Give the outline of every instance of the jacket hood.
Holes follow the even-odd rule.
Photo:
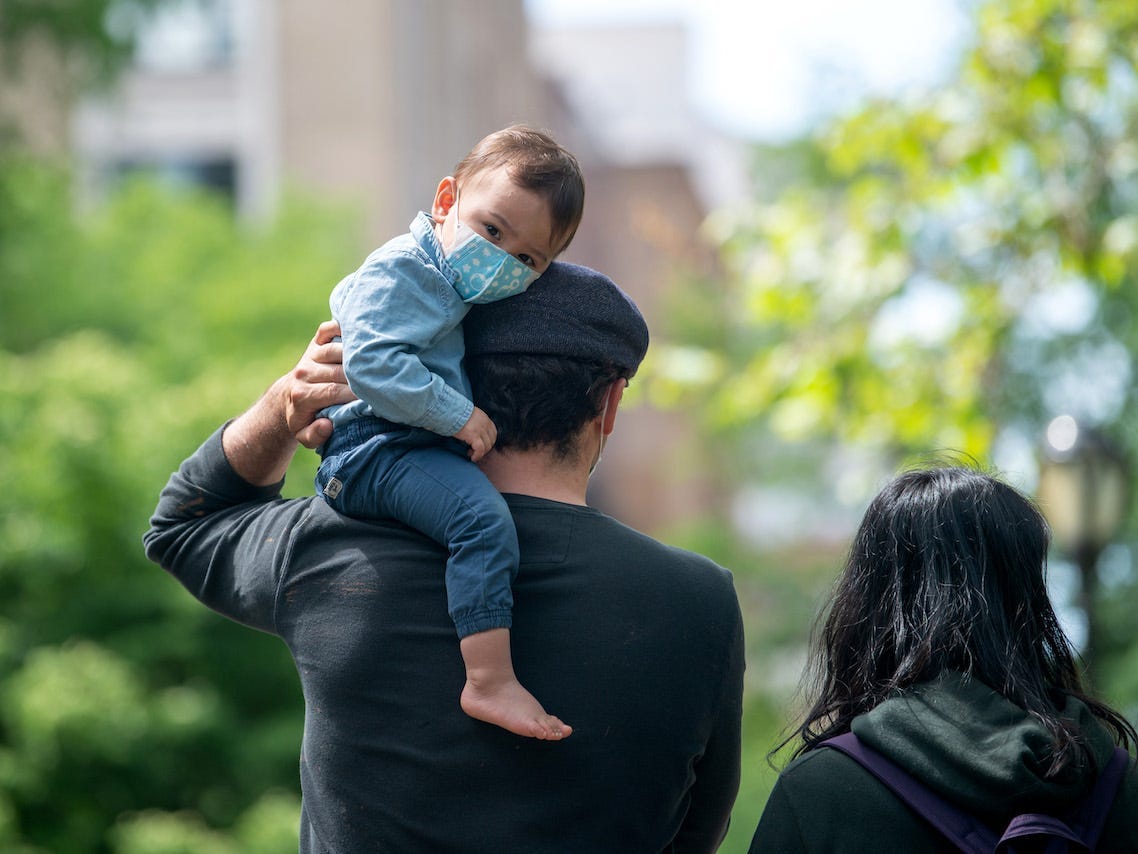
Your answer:
[[[1046,777],[1052,739],[1038,720],[984,684],[961,673],[946,673],[884,702],[852,722],[852,731],[866,744],[881,753],[942,795],[978,817],[997,817],[1032,810],[1057,812],[1082,796],[1098,772],[1085,763],[1065,769],[1053,778]],[[1104,767],[1114,746],[1112,737],[1083,702],[1069,696],[1061,715],[1073,721],[1086,740],[1099,768]]]

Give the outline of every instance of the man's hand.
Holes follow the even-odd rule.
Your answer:
[[[316,415],[324,406],[348,402],[355,398],[347,385],[342,365],[342,346],[332,341],[339,333],[339,325],[330,321],[321,324],[297,366],[289,373],[279,378],[255,404],[227,426],[222,436],[223,449],[235,472],[253,485],[272,485],[283,478],[299,441],[309,447],[318,447],[332,432],[330,419],[316,419]]]
[[[327,406],[349,402],[357,398],[348,387],[342,363],[342,343],[333,340],[340,335],[340,326],[334,321],[327,321],[321,324],[298,364],[285,378],[283,407],[286,426],[299,442],[309,448],[317,448],[332,434],[332,422],[326,418],[317,419],[316,414]]]
[[[483,410],[475,406],[471,416],[461,430],[454,436],[471,447],[469,457],[473,462],[478,462],[495,444],[497,435],[496,426]]]

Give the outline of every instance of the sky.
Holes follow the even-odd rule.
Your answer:
[[[910,87],[925,87],[945,78],[957,58],[967,33],[967,16],[961,12],[961,0],[722,0],[525,0],[526,11],[535,25],[598,25],[602,24],[684,22],[692,40],[690,95],[696,112],[716,128],[744,138],[778,140],[800,133],[821,117],[849,107],[867,93],[896,95]]]

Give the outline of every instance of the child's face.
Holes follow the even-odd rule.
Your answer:
[[[476,174],[465,182],[459,191],[453,177],[444,178],[438,187],[432,211],[435,221],[441,224],[441,239],[444,250],[449,251],[454,245],[457,219],[538,272],[543,272],[562,248],[555,242],[552,219],[545,199],[537,193],[516,185],[502,169]]]

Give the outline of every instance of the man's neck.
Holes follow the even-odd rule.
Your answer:
[[[552,453],[545,449],[526,451],[501,451],[494,449],[477,464],[499,492],[531,496],[559,502],[584,506],[588,480],[588,469],[582,465],[556,459]]]

